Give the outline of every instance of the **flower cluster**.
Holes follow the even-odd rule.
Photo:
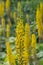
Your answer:
[[[32,34],[32,44],[31,42],[31,38],[30,29],[30,25],[27,23],[26,23],[24,28],[23,23],[21,19],[20,20],[17,25],[16,30],[16,41],[15,46],[16,44],[16,50],[18,62],[19,65],[28,65],[29,64],[31,60],[30,61],[31,56],[31,52],[33,55],[34,56],[35,56],[34,58],[36,58],[36,44],[36,39],[35,34]],[[31,50],[32,48],[32,51]]]
[[[43,11],[42,8],[43,10],[43,3],[41,1],[40,6],[41,7],[37,8],[36,13],[36,21],[38,28],[38,35],[40,36],[43,32],[43,13],[42,15]]]

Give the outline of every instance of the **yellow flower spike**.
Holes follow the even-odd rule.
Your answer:
[[[36,23],[38,27],[38,35],[40,36],[42,32],[42,19],[41,14],[39,8],[37,8],[36,15]]]
[[[36,38],[35,34],[32,34],[32,45],[31,43],[32,47],[32,48],[36,49]]]
[[[21,20],[17,23],[16,32],[16,44],[15,42],[16,47],[16,51],[18,60],[18,64],[21,65],[25,64],[24,63],[23,59],[25,58],[23,57],[24,51],[24,28],[22,19],[19,19]]]
[[[2,25],[3,29],[5,25],[5,19],[3,18],[1,19]]]
[[[24,64],[28,65],[29,61],[28,58],[29,60],[27,50],[25,46],[24,45],[24,49],[22,57],[24,58],[22,58],[23,62],[23,65],[26,65]]]
[[[7,38],[6,45],[6,49],[7,53],[8,61],[10,65],[17,65],[15,63],[15,59],[12,53],[12,49],[11,49],[9,40]],[[7,29],[6,33],[6,37],[9,37],[10,36],[9,32],[10,34],[10,27],[8,23],[6,29]]]
[[[40,6],[41,7],[37,8],[36,15],[36,21],[38,28],[38,34],[40,38],[40,35],[43,35],[43,24],[42,20],[43,16],[43,3],[41,2],[40,1]]]
[[[0,16],[3,16],[4,14],[4,2],[1,2],[0,5]]]
[[[10,19],[10,18],[7,19],[9,26],[10,27],[12,25]]]
[[[41,1],[40,3],[40,11],[41,21],[42,23],[42,21],[43,13],[42,15],[43,11],[43,3]]]
[[[35,64],[37,64],[37,60],[36,49],[36,45],[37,41],[36,43],[36,38],[35,34],[32,34],[32,44],[31,42],[32,49],[32,53],[33,59],[35,62]]]
[[[25,25],[25,31],[24,42],[25,50],[27,54],[27,56],[26,56],[29,64],[30,58],[31,54],[30,56],[31,52],[30,50],[31,46],[31,37],[30,30],[30,26],[27,22]]]
[[[6,29],[7,32],[6,35],[8,38],[10,34],[10,28],[9,24],[7,24]]]
[[[30,34],[30,25],[28,23],[25,24],[25,43],[27,43],[26,45],[28,46],[28,45],[32,45],[30,43],[31,34]],[[29,44],[27,45],[27,44]],[[28,43],[27,42],[28,42]]]
[[[18,13],[22,12],[21,11],[21,4],[22,3],[18,2],[17,9]]]
[[[41,1],[40,4],[40,12],[41,16],[42,28],[42,34],[43,32],[43,20],[42,22],[43,16],[43,3]]]
[[[43,10],[43,3],[41,1],[40,4],[40,12],[42,16]]]
[[[10,46],[10,44],[7,40],[6,45],[6,49],[7,53],[8,61],[10,65],[15,65],[15,59],[12,54],[12,50]]]
[[[6,10],[8,13],[10,6],[10,0],[6,0]]]
[[[22,6],[20,1],[18,1],[17,8],[18,15],[17,13],[18,18],[21,18],[23,14],[22,10]]]
[[[13,16],[14,18],[15,23],[17,18],[16,16],[16,12],[14,12]]]
[[[23,65],[28,65],[29,59],[28,60],[29,56],[30,55],[28,55],[30,51],[28,52],[29,47],[30,45],[29,46],[30,42],[30,37],[28,42],[27,38],[28,40],[28,36],[30,36],[30,28],[28,24],[26,24],[25,33],[25,37],[24,34],[24,28],[23,23],[21,18],[17,25],[16,30],[16,50],[18,58],[18,64]],[[27,40],[27,41],[26,42],[26,40]],[[27,47],[28,47],[28,48],[27,49]]]

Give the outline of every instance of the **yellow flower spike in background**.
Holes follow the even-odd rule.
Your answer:
[[[15,59],[12,54],[12,49],[11,49],[9,40],[7,39],[6,44],[6,48],[8,60],[10,65],[15,65]],[[7,28],[5,29],[7,29],[6,33],[6,37],[10,38],[9,37],[10,35],[9,32],[10,34],[10,29],[9,24],[7,24]]]
[[[0,2],[0,16],[3,16],[4,14],[4,2]]]
[[[30,60],[30,58],[31,54],[30,56],[31,52],[30,50],[31,46],[31,37],[30,30],[30,26],[27,22],[25,25],[25,38],[24,42],[26,49],[24,50],[27,50],[28,56],[28,63]]]
[[[25,25],[25,43],[29,48],[29,45],[31,45],[30,41],[31,37],[30,30],[30,26],[27,22]]]
[[[22,10],[22,6],[20,1],[18,1],[17,6],[17,11],[18,13],[17,14],[18,18],[21,18],[23,14]]]
[[[8,38],[10,34],[10,28],[9,24],[7,24],[6,29],[7,32],[6,35]]]
[[[43,11],[42,13],[42,32],[43,30]]]
[[[10,8],[10,0],[6,0],[6,11],[8,12]]]
[[[29,23],[29,15],[27,13],[26,16],[27,23]]]
[[[22,12],[21,11],[21,2],[18,2],[17,9],[18,13]]]
[[[9,25],[10,28],[12,24],[11,25],[11,21],[9,17],[7,20]]]
[[[17,16],[16,17],[16,12],[14,12],[13,17],[14,18],[14,22],[16,22]]]
[[[43,3],[41,2],[40,1],[40,6],[41,7],[37,8],[36,15],[36,21],[38,28],[38,32],[39,38],[42,34],[43,36]]]
[[[42,17],[43,9],[43,3],[41,1],[40,4],[40,13]]]
[[[40,17],[41,20],[42,30],[43,32],[43,3],[41,1],[40,4],[40,13],[41,19]]]
[[[10,65],[15,65],[15,60],[12,54],[12,52],[9,41],[7,41],[6,44],[6,49],[7,53],[8,61]]]
[[[32,47],[32,48],[36,49],[36,38],[35,34],[32,34],[32,45],[31,43]]]
[[[3,18],[1,19],[2,25],[3,29],[5,25],[5,19]]]
[[[5,20],[3,16],[1,19],[1,20],[2,32],[4,35],[5,25]]]
[[[37,8],[36,15],[36,23],[38,27],[38,35],[40,36],[42,32],[42,21],[40,12],[39,8]]]
[[[37,61],[36,50],[36,38],[35,34],[32,34],[32,44],[31,42],[32,50],[32,55],[35,62],[35,65],[37,65]]]

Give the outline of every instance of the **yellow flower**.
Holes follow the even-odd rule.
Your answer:
[[[18,2],[17,9],[17,10],[20,14],[21,10],[21,4],[22,3]]]
[[[10,44],[7,38],[6,44],[6,48],[8,60],[10,65],[15,65],[15,59],[13,55],[12,54],[12,50],[10,46]],[[7,24],[7,28],[5,29],[7,29],[6,33],[6,37],[9,37],[10,36],[9,32],[10,34],[10,29],[9,24]]]
[[[12,54],[12,50],[10,46],[10,44],[7,40],[6,45],[6,49],[7,53],[8,61],[10,65],[15,65],[15,59],[13,55]]]
[[[33,55],[36,54],[36,38],[35,34],[32,34],[32,41],[31,45],[32,47],[32,51]]]
[[[20,1],[18,1],[17,8],[18,15],[17,13],[18,18],[21,18],[23,14],[22,9],[22,7],[20,6],[22,6]]]
[[[4,2],[1,2],[0,5],[0,16],[3,16],[4,14]]]
[[[37,8],[36,15],[36,23],[38,27],[38,35],[40,36],[42,32],[42,16],[41,15],[40,10],[41,9]]]
[[[20,65],[22,64],[23,65],[23,62],[25,62],[23,60],[24,57],[23,57],[23,50],[24,50],[24,26],[23,26],[23,22],[21,18],[20,21],[17,23],[17,26],[16,26],[16,43],[15,43],[16,44],[16,52],[17,52],[17,57],[18,57],[18,63]],[[23,61],[23,62],[22,62]]]
[[[41,1],[40,3],[40,13],[41,15],[40,14],[41,18],[42,25],[41,23],[42,27],[42,34],[43,32],[43,20],[42,22],[43,18],[43,3]]]
[[[41,36],[39,35],[43,34],[43,21],[42,23],[43,15],[43,3],[41,2],[40,1],[40,6],[41,7],[37,8],[36,13],[36,20],[38,28],[38,35]]]
[[[2,25],[3,28],[5,25],[5,19],[3,18],[1,19]]]
[[[10,18],[7,19],[9,26],[10,27],[12,25],[10,19]]]
[[[16,17],[16,13],[15,11],[13,15],[14,19],[14,22],[16,22],[17,16]]]
[[[37,41],[36,43],[36,38],[35,34],[32,34],[32,44],[31,42],[32,49],[32,53],[33,59],[35,62],[36,65],[38,63],[36,62],[37,60],[36,49],[36,45]]]
[[[9,11],[10,7],[10,0],[6,0],[6,11]]]
[[[35,49],[36,45],[36,38],[35,34],[32,34],[32,47],[34,47]]]
[[[10,33],[10,28],[9,24],[7,24],[6,29],[6,36],[9,37]]]
[[[24,54],[25,58],[25,60],[27,61],[27,65],[28,64],[30,60],[31,53],[30,49],[31,51],[30,47],[31,49],[31,37],[30,30],[30,26],[27,22],[25,25],[25,32],[24,41],[24,45],[25,51],[24,49],[25,54]],[[26,54],[28,56],[25,56],[25,55]],[[26,58],[27,57],[27,60]]]
[[[31,37],[30,32],[30,26],[27,22],[25,25],[25,42],[28,47],[30,46],[28,45],[31,45],[30,41]]]
[[[42,17],[43,9],[43,3],[41,1],[40,4],[40,11]]]

